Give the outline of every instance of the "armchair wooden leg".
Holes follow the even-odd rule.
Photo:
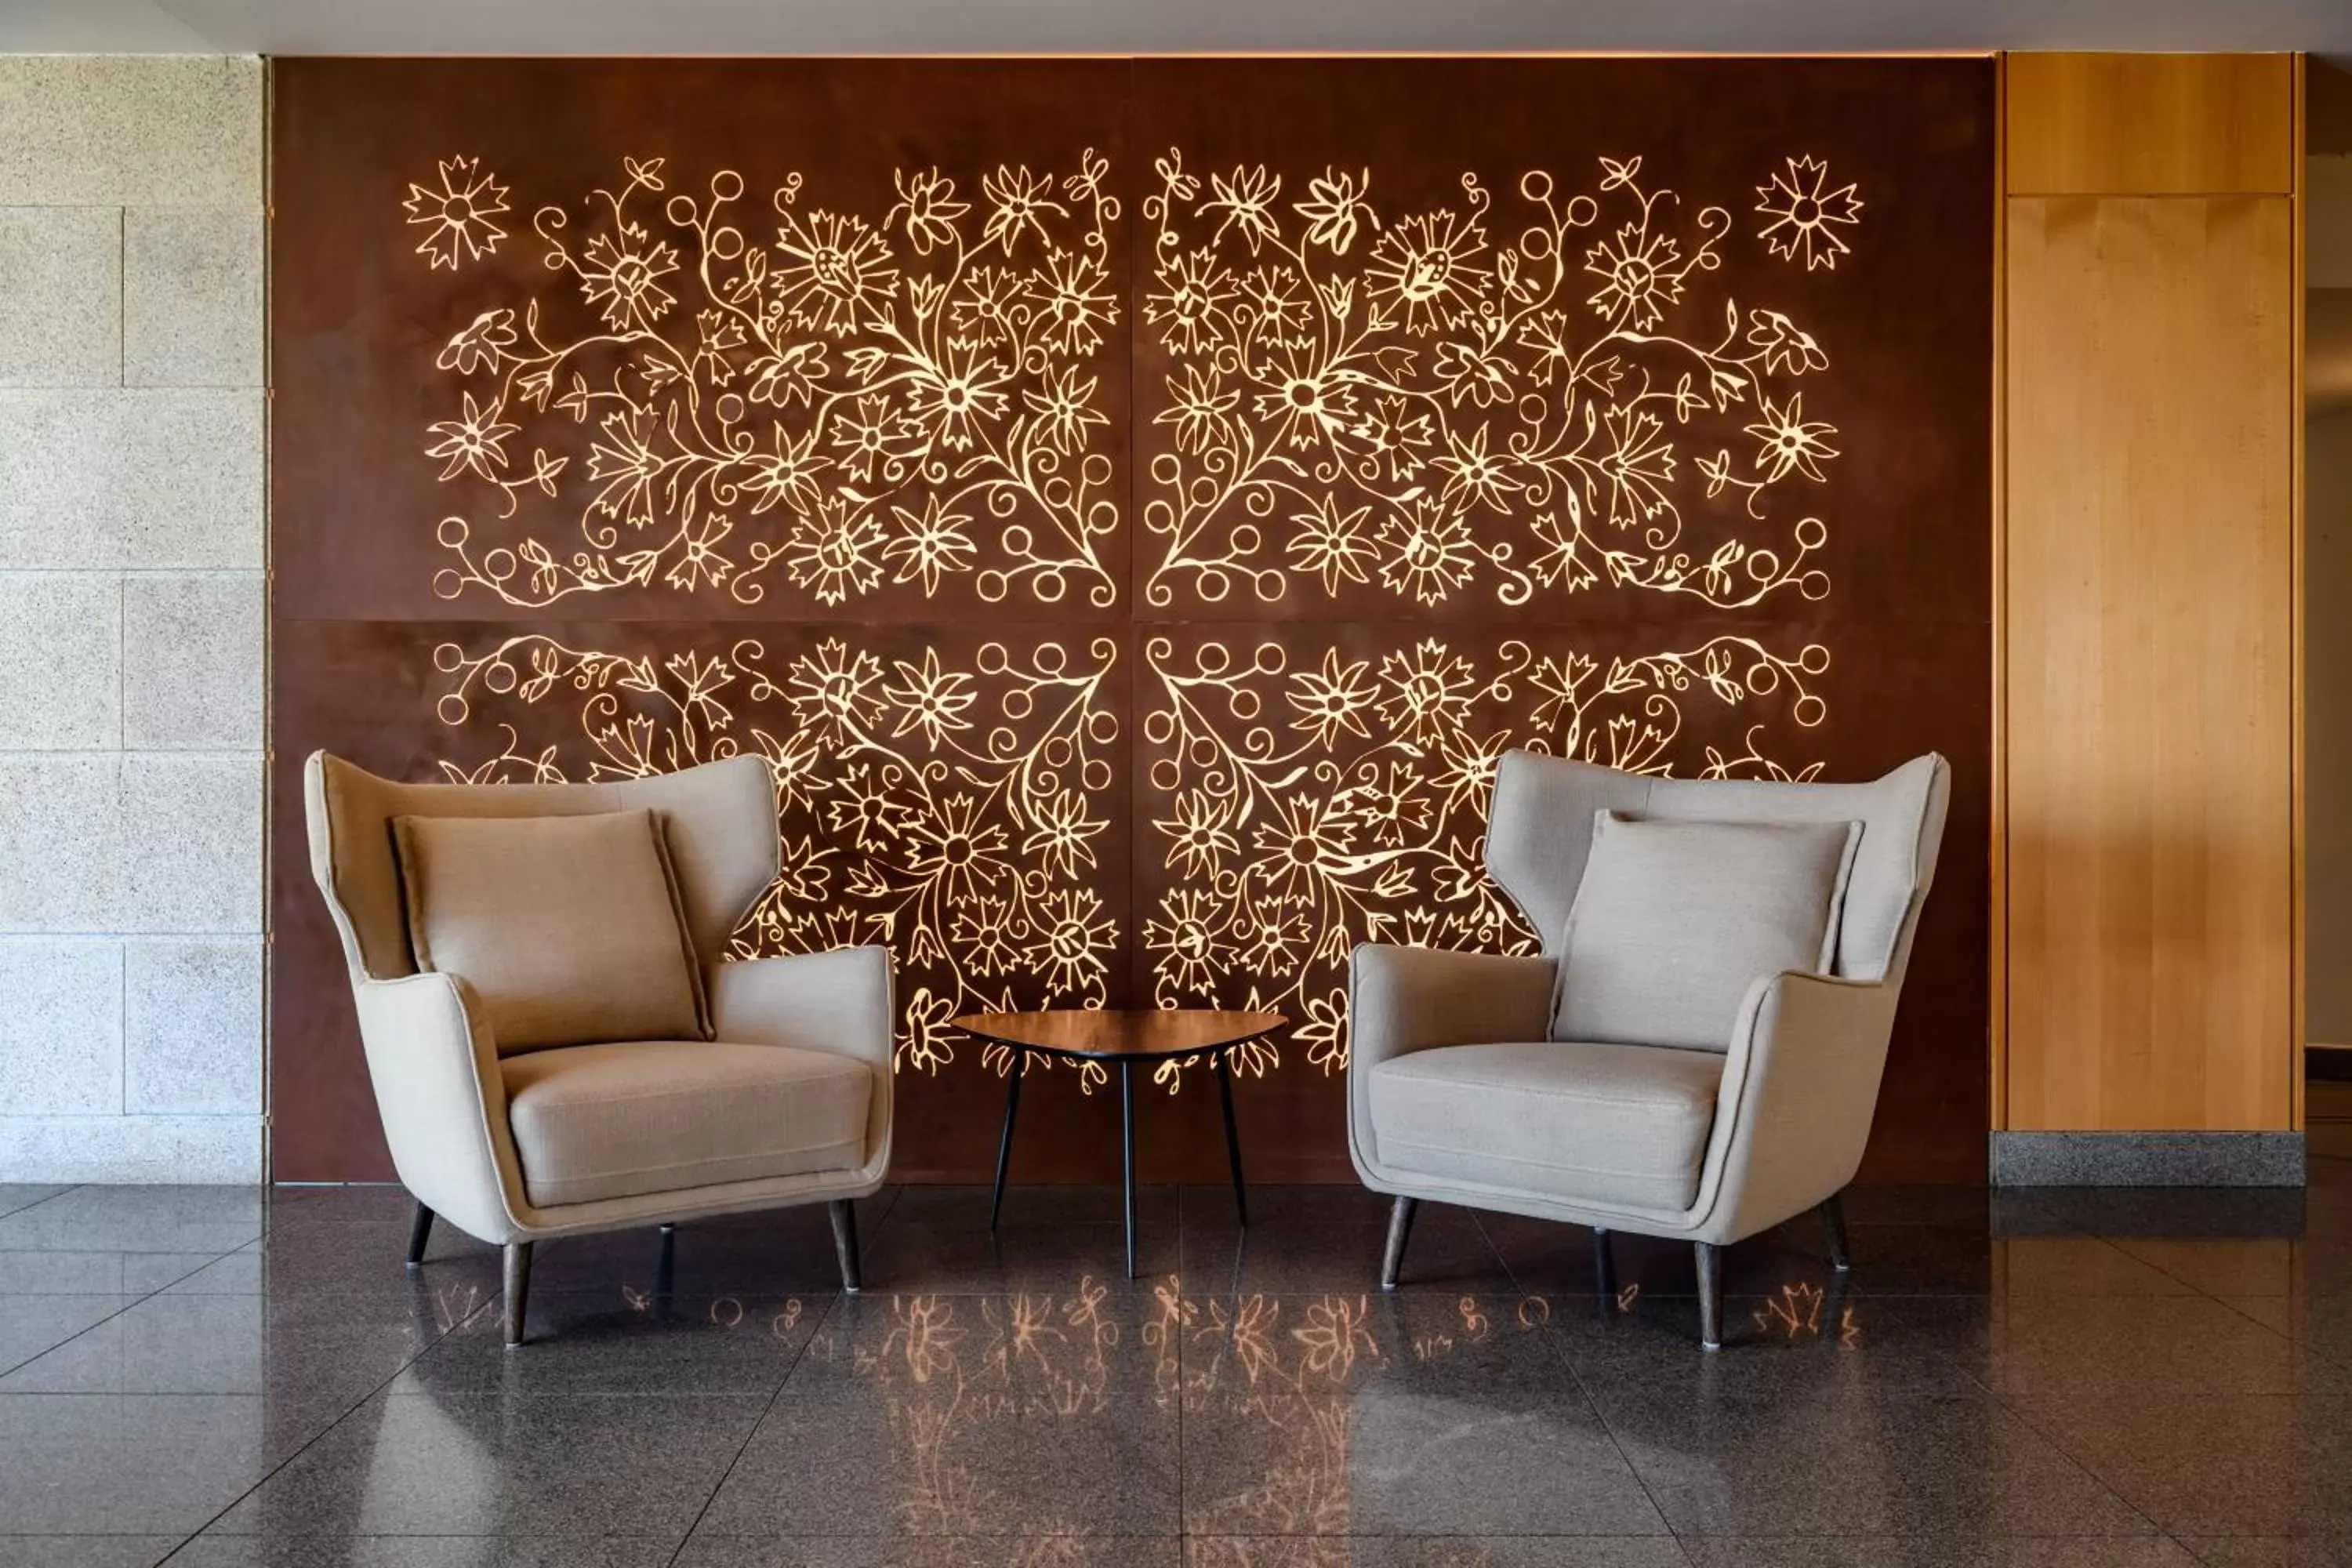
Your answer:
[[[848,1200],[835,1200],[828,1205],[845,1294],[856,1295],[862,1289],[856,1219],[853,1203]]]
[[[1844,1216],[1843,1211],[1842,1195],[1833,1195],[1822,1204],[1819,1210],[1823,1223],[1831,1260],[1835,1270],[1841,1274],[1848,1272],[1852,1267]]]
[[[1719,1246],[1697,1242],[1695,1247],[1702,1347],[1707,1352],[1721,1349],[1722,1294]]]
[[[415,1207],[405,1266],[413,1269],[420,1266],[424,1258],[436,1216],[433,1211],[422,1203],[417,1203]]]
[[[503,1322],[505,1344],[509,1349],[520,1346],[523,1342],[533,1242],[522,1241],[505,1244],[503,1262]]]
[[[1395,1198],[1388,1229],[1381,1276],[1381,1287],[1383,1291],[1393,1291],[1398,1288],[1402,1265],[1419,1200],[1401,1195]]]
[[[1595,1227],[1592,1232],[1592,1247],[1597,1294],[1602,1299],[1602,1306],[1613,1305],[1617,1291],[1617,1280],[1614,1267],[1612,1234],[1609,1230]]]

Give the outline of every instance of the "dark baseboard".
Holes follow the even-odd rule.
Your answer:
[[[2306,1179],[2305,1135],[2295,1132],[1994,1132],[1990,1135],[1990,1180],[1995,1187],[2301,1187]]]

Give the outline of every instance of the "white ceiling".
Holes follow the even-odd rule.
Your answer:
[[[1159,53],[1232,51],[1701,51],[1778,53],[2013,48],[2352,51],[2352,0],[0,0],[0,52],[253,52],[284,54],[686,54],[707,55]]]

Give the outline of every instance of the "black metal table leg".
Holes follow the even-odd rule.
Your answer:
[[[1122,1147],[1123,1201],[1125,1224],[1127,1276],[1130,1280],[1137,1277],[1136,1204],[1134,1130],[1131,1064],[1122,1060],[1119,1067]]]
[[[1216,1053],[1216,1064],[1223,1107],[1223,1120],[1239,1225],[1245,1229],[1247,1225],[1245,1191],[1242,1156],[1239,1145],[1234,1102],[1231,1060],[1231,1049]]]
[[[996,1232],[1009,1167],[1009,1156],[1023,1079],[1025,1075],[1028,1053],[1016,1047],[1014,1065],[1009,1076],[1008,1093],[997,1161],[989,1228],[992,1235]]]

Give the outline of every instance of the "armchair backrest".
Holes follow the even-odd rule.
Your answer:
[[[1937,753],[1918,757],[1870,784],[1843,784],[1736,780],[1682,780],[1632,773],[1516,750],[1500,759],[1486,843],[1486,868],[1538,932],[1545,952],[1555,956],[1586,866],[1595,811],[1606,809],[1644,818],[1743,822],[1861,821],[1864,825],[1844,903],[1832,969],[1838,977],[1901,984],[1920,909],[1934,872],[1949,795],[1950,765]]]
[[[543,784],[405,784],[381,778],[342,759],[317,752],[305,763],[305,800],[311,869],[334,920],[354,974],[387,980],[414,973],[391,822],[395,816],[500,817],[572,816],[650,807],[664,816],[669,853],[690,934],[706,967],[717,961],[730,935],[778,874],[780,851],[772,783],[764,760],[745,754],[667,774],[610,783]]]

